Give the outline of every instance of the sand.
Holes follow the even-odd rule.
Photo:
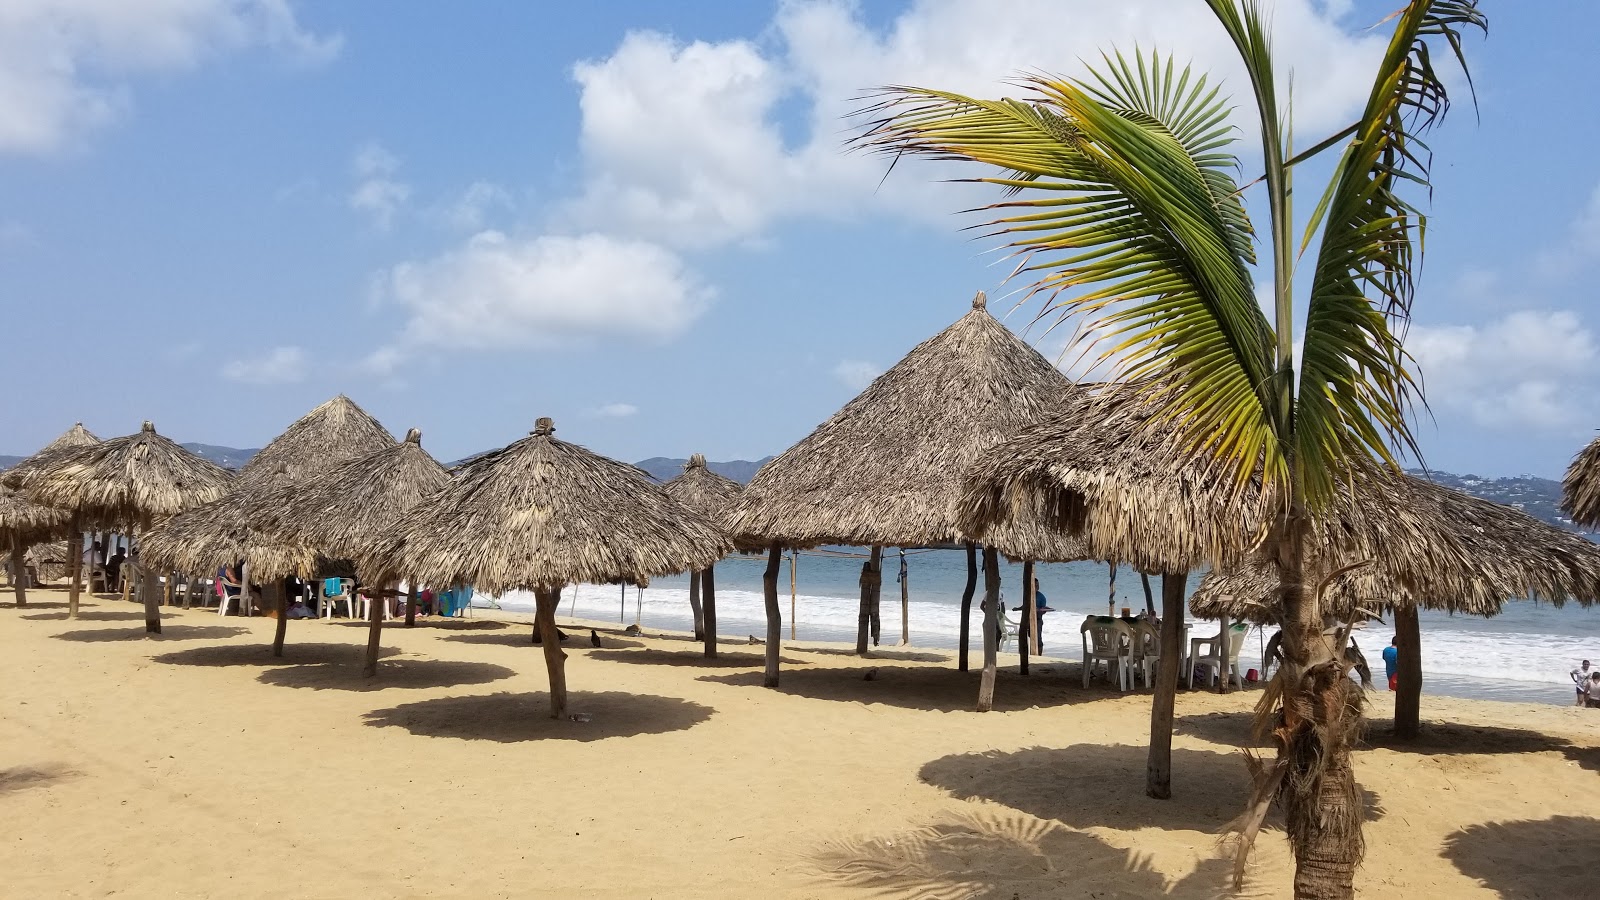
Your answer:
[[[65,621],[63,593],[39,590],[26,610],[0,606],[0,651],[5,697],[0,725],[0,895],[8,897],[744,897],[1212,897],[1223,887],[1229,865],[1218,856],[1216,831],[1241,808],[1247,785],[1240,751],[1255,693],[1179,695],[1173,801],[1142,796],[1149,696],[1079,686],[1077,664],[1047,663],[1026,680],[1003,670],[995,713],[971,713],[977,673],[956,673],[944,653],[885,649],[868,661],[826,644],[786,646],[782,690],[760,687],[760,647],[728,644],[723,660],[706,662],[683,635],[628,637],[603,624],[599,650],[568,622],[572,708],[589,721],[549,721],[541,654],[516,616],[387,628],[381,676],[360,678],[361,623],[291,621],[286,658],[269,656],[272,620],[169,610],[160,638],[145,639],[139,607],[113,599],[91,599],[79,621]],[[1376,745],[1357,754],[1357,773],[1372,809],[1358,891],[1380,897],[1600,897],[1600,713],[1576,709],[1425,697],[1426,739],[1416,747]],[[1262,837],[1245,895],[1287,896],[1292,866],[1280,831]],[[1375,735],[1386,727],[1390,698],[1374,694]]]

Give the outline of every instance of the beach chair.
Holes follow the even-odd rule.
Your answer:
[[[1224,637],[1220,632],[1216,637],[1192,639],[1188,669],[1188,687],[1193,690],[1195,670],[1202,668],[1207,671],[1206,682],[1208,686],[1214,684],[1217,676],[1230,677],[1243,683],[1238,668],[1238,657],[1244,640],[1250,627],[1248,623],[1238,623],[1231,626],[1226,637],[1226,656],[1223,655]]]
[[[355,618],[354,581],[347,578],[324,578],[321,583],[321,618],[331,619],[335,606],[340,603],[345,604],[346,617]]]
[[[387,597],[382,597],[376,600],[363,593],[359,593],[358,598],[361,605],[361,618],[369,621],[373,602],[382,603],[381,618],[384,622],[398,615],[396,607],[392,605],[395,601]]]
[[[998,631],[998,650],[1008,650],[1016,640],[1018,635],[1018,623],[1007,616],[1007,607],[1002,593],[999,604],[997,621]]]
[[[1087,616],[1080,628],[1083,645],[1083,687],[1089,687],[1091,676],[1098,663],[1105,662],[1108,681],[1115,670],[1119,690],[1125,691],[1129,689],[1132,675],[1131,650],[1133,631],[1129,624],[1114,616]]]
[[[239,583],[221,577],[214,579],[215,590],[219,599],[218,612],[220,618],[226,616],[231,606],[237,602],[240,615],[248,615],[250,611],[249,606],[243,599],[243,590]]]
[[[1135,676],[1142,676],[1146,688],[1153,687],[1153,679],[1160,660],[1161,650],[1159,629],[1153,621],[1141,616],[1132,620],[1131,662]]]
[[[445,617],[465,617],[470,614],[472,606],[473,588],[469,586],[447,590],[437,594],[438,614]]]

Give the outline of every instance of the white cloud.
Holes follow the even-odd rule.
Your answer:
[[[1536,261],[1537,271],[1546,277],[1563,278],[1571,275],[1600,259],[1600,185],[1596,185],[1587,203],[1569,227],[1565,238],[1553,247],[1540,253]]]
[[[405,345],[474,348],[552,348],[609,337],[659,342],[679,335],[712,299],[712,294],[673,252],[647,242],[613,238],[604,235],[513,237],[487,230],[469,239],[464,246],[429,260],[399,264],[378,279],[379,302],[397,304],[409,317],[401,338]],[[385,350],[368,358],[368,366],[380,366]]]
[[[7,0],[0,4],[0,153],[48,154],[71,144],[126,112],[131,105],[131,82],[139,76],[190,70],[222,54],[263,46],[299,62],[318,63],[338,55],[342,38],[312,34],[299,24],[289,0]]]
[[[625,418],[635,416],[639,411],[639,407],[629,403],[609,403],[590,411],[591,416],[603,418]]]
[[[870,362],[851,360],[842,360],[831,369],[834,377],[847,387],[858,392],[864,390],[883,372],[882,368]]]
[[[308,357],[304,350],[297,346],[280,346],[270,349],[263,357],[256,359],[234,359],[223,366],[222,375],[228,379],[248,384],[265,385],[295,383],[304,379],[308,363]]]
[[[410,197],[410,186],[394,178],[401,164],[398,158],[377,143],[369,143],[356,152],[352,165],[358,184],[347,199],[351,208],[369,214],[375,227],[385,231],[390,228],[397,213]]]
[[[1426,398],[1437,413],[1458,411],[1484,427],[1509,429],[1530,428],[1576,434],[1589,433],[1599,412],[1595,399],[1600,393],[1600,378],[1596,378],[1600,351],[1594,336],[1574,312],[1558,311],[1518,311],[1482,325],[1412,326],[1405,342],[1423,376]]]
[[[1052,0],[1013,0],[1001,16],[984,0],[922,0],[882,29],[866,24],[855,5],[837,0],[794,0],[781,6],[765,45],[745,40],[684,43],[657,32],[630,32],[610,56],[574,67],[581,94],[585,187],[566,212],[580,227],[610,226],[676,246],[703,247],[759,237],[776,218],[791,216],[846,216],[873,209],[935,221],[982,198],[969,188],[934,183],[953,169],[925,162],[905,167],[880,186],[887,164],[880,158],[842,151],[851,113],[864,104],[857,98],[883,84],[917,84],[992,96],[1019,92],[1004,81],[1026,70],[1082,75],[1079,59],[1096,59],[1101,49],[1155,47],[1228,80],[1224,90],[1245,106],[1251,95],[1231,44],[1204,5],[1155,0],[1067,4]],[[1281,0],[1271,14],[1279,59],[1294,61],[1296,133],[1313,136],[1336,130],[1357,114],[1384,44],[1382,34],[1348,32],[1337,24],[1343,5]],[[803,111],[803,134],[788,136],[779,122],[794,105]],[[1247,133],[1255,129],[1253,114],[1235,113]]]
[[[469,186],[456,201],[445,210],[443,216],[446,223],[458,229],[475,232],[483,230],[493,212],[511,210],[514,206],[511,194],[500,185],[485,181],[476,181]]]

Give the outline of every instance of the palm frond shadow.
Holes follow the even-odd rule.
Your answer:
[[[983,811],[957,814],[920,829],[887,836],[833,840],[823,843],[810,857],[821,881],[834,887],[847,887],[884,895],[955,900],[1012,900],[1019,897],[1070,896],[1172,896],[1180,898],[1212,898],[1224,895],[1231,865],[1225,859],[1204,860],[1190,875],[1173,883],[1153,868],[1147,855],[1110,846],[1091,834],[1016,813]]]
[[[1459,871],[1504,898],[1594,897],[1600,865],[1600,818],[1571,816],[1554,816],[1547,819],[1478,823],[1446,836],[1442,855],[1453,862]]]
[[[1422,723],[1420,736],[1412,740],[1395,739],[1389,719],[1368,719],[1370,725],[1357,749],[1381,748],[1392,751],[1425,754],[1451,753],[1460,754],[1520,754],[1553,751],[1567,752],[1584,749],[1575,747],[1567,738],[1527,729],[1435,721]],[[1175,719],[1175,733],[1191,735],[1213,742],[1236,746],[1260,746],[1251,737],[1253,715],[1246,710],[1180,716]]]
[[[152,660],[165,664],[191,666],[291,666],[322,663],[332,664],[353,663],[360,660],[365,648],[354,644],[328,643],[296,643],[291,641],[285,644],[283,657],[272,656],[270,644],[236,644],[202,647],[154,656]],[[380,658],[394,656],[400,652],[396,647],[380,648]]]
[[[680,651],[649,648],[624,650],[613,650],[609,648],[614,642],[607,639],[607,648],[590,650],[586,655],[590,658],[624,663],[709,668],[763,668],[765,660],[762,654],[733,652],[719,652],[718,657],[708,658],[700,651]],[[781,661],[784,665],[805,665],[809,661],[784,657]]]
[[[874,666],[864,663],[851,667],[801,669],[782,672],[779,692],[822,700],[869,703],[912,709],[949,712],[975,710],[980,673],[925,666]],[[1119,696],[1115,691],[1083,690],[1076,679],[1069,677],[1021,677],[1013,670],[1002,670],[997,677],[993,709],[997,711],[1014,711],[1036,707],[1047,708],[1099,701],[1113,701]],[[699,676],[699,680],[741,686],[761,686],[762,672]]]
[[[555,720],[549,717],[549,700],[545,693],[502,693],[432,699],[365,713],[365,724],[376,727],[401,727],[415,735],[508,743],[547,740],[588,742],[612,738],[686,730],[708,719],[714,708],[678,698],[618,692],[569,692],[568,709],[578,720]]]
[[[142,627],[128,625],[115,628],[77,630],[51,635],[54,639],[69,641],[94,643],[138,640],[148,638],[160,641],[209,640],[231,638],[248,633],[248,629],[237,627],[217,626],[165,625],[159,634],[148,633]]]
[[[470,632],[444,635],[441,640],[480,645],[494,645],[516,647],[537,650],[539,646],[531,641],[531,628],[524,628],[484,633]],[[608,649],[638,648],[644,646],[641,642],[610,636],[602,637],[603,646]],[[567,630],[571,638],[562,646],[569,651],[587,650],[590,646],[586,636],[574,630]]]
[[[77,621],[142,621],[144,617],[143,610],[80,610]],[[32,621],[68,621],[68,612],[64,611],[23,615],[19,618]],[[168,615],[162,615],[163,619],[173,618]],[[30,603],[27,609],[31,609],[35,606]]]
[[[259,682],[278,686],[319,690],[368,691],[394,688],[403,689],[435,688],[488,683],[514,676],[517,672],[506,667],[487,663],[416,659],[403,659],[380,664],[375,676],[369,678],[362,675],[360,663],[352,653],[350,658],[341,662],[315,663],[266,668],[256,676]]]

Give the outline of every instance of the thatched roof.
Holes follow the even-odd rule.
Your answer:
[[[417,505],[364,562],[369,570],[405,575],[429,584],[465,584],[493,594],[518,589],[554,589],[573,582],[602,583],[616,579],[632,580],[704,568],[720,559],[731,547],[717,529],[702,516],[678,503],[643,471],[555,438],[552,420],[541,417],[530,436],[464,464],[445,488]]]
[[[33,455],[20,461],[15,465],[0,474],[0,484],[13,488],[17,487],[28,472],[38,467],[56,453],[81,447],[101,443],[100,439],[78,422],[66,431]]]
[[[1529,598],[1562,605],[1569,597],[1588,607],[1600,596],[1600,547],[1581,536],[1535,519],[1517,509],[1475,497],[1421,478],[1380,470],[1343,496],[1315,525],[1306,582],[1313,588],[1334,569],[1368,559],[1370,563],[1336,577],[1329,588],[1330,610],[1346,615],[1361,607],[1381,614],[1402,606],[1486,616],[1497,614],[1506,600]],[[1208,575],[1190,603],[1197,613],[1211,618],[1225,610],[1233,617],[1259,619],[1266,616],[1267,592],[1276,585],[1275,569],[1254,557],[1241,566]]]
[[[241,486],[251,486],[259,477],[274,480],[284,474],[292,482],[302,482],[341,463],[394,445],[394,438],[380,423],[341,393],[307,413],[259,451],[239,470],[238,481]]]
[[[52,453],[20,478],[19,491],[38,504],[79,511],[92,520],[132,525],[146,517],[161,519],[221,496],[231,480],[231,473],[158,434],[147,420],[139,433]]]
[[[742,490],[742,484],[710,470],[703,455],[698,453],[691,455],[681,474],[662,484],[667,493],[680,503],[697,512],[718,527],[724,527],[726,518]],[[743,551],[752,551],[762,549],[760,544],[741,545],[737,548]]]
[[[70,512],[33,503],[14,491],[0,486],[0,554],[7,553],[15,542],[25,546],[66,534],[70,520]]]
[[[971,310],[950,327],[917,347],[804,439],[762,467],[742,493],[727,521],[742,543],[893,545],[899,546],[949,544],[969,537],[956,520],[962,473],[995,444],[1038,415],[1058,406],[1073,389],[1072,383],[1044,357],[987,312],[985,295],[978,293]]]
[[[1600,527],[1600,438],[1596,438],[1576,455],[1564,476],[1561,507],[1581,527],[1593,530]]]
[[[285,538],[318,548],[324,555],[351,560],[370,550],[380,537],[425,498],[439,492],[450,480],[449,472],[420,446],[421,432],[412,428],[402,442],[345,462],[288,490],[285,502],[278,504],[269,527]]]
[[[282,504],[292,484],[287,467],[281,463],[269,470],[260,468],[250,485],[236,486],[217,500],[185,511],[155,528],[141,540],[141,558],[163,568],[194,574],[210,573],[221,567],[243,561],[249,564],[252,580],[270,580],[292,575],[309,578],[317,570],[318,554],[309,544],[282,540],[275,531],[261,526],[267,510]]]
[[[1155,409],[1148,401],[1149,385],[1116,384],[1084,385],[1053,410],[1007,437],[968,468],[959,509],[963,526],[980,536],[1028,511],[1044,530],[1080,535],[1087,557],[1126,563],[1144,572],[1181,572],[1240,558],[1254,546],[1272,507],[1258,490],[1237,491],[1226,475],[1181,452],[1175,429],[1152,420]]]

